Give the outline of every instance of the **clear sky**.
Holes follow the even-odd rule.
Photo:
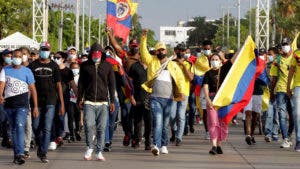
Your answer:
[[[141,22],[143,27],[151,29],[155,31],[157,39],[159,36],[159,26],[175,26],[179,20],[187,20],[197,16],[205,16],[209,19],[217,19],[222,17],[222,12],[221,8],[227,6],[227,2],[229,2],[229,6],[233,7],[237,4],[238,0],[132,0],[139,3],[138,14],[142,17]],[[101,13],[102,19],[106,16],[106,0],[102,0],[102,3],[98,0],[92,0],[92,15],[98,18]],[[242,18],[249,9],[249,0],[241,0],[241,16]],[[84,0],[85,4],[85,12],[88,16],[89,0]],[[230,12],[235,16],[237,16],[237,7],[230,9]],[[76,0],[63,0],[67,3],[76,3]],[[252,8],[254,5],[256,0],[252,0]],[[54,1],[59,2],[62,0],[49,0],[53,2]],[[82,8],[82,4],[83,0],[81,0],[81,10]]]

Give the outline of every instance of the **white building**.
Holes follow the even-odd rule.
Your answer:
[[[189,37],[188,32],[189,31],[193,29],[195,29],[195,27],[186,27],[186,22],[182,21],[181,20],[178,24],[178,26],[161,26],[160,29],[160,41],[164,42],[167,44],[165,45],[170,45],[170,47],[175,47],[178,43],[182,43],[182,42],[186,43]]]

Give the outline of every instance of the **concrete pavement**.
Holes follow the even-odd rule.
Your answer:
[[[212,156],[208,154],[210,148],[209,141],[203,139],[204,135],[203,126],[197,125],[195,133],[184,136],[183,145],[178,147],[172,144],[168,146],[169,151],[168,155],[153,156],[150,151],[144,151],[143,145],[138,149],[122,146],[122,139],[123,135],[121,127],[119,125],[114,138],[112,151],[108,153],[103,153],[107,161],[103,162],[96,161],[94,156],[94,161],[84,161],[83,157],[85,149],[85,145],[83,141],[74,143],[66,143],[60,148],[55,151],[48,152],[48,157],[50,161],[48,164],[43,164],[36,156],[35,150],[31,150],[31,157],[24,165],[19,166],[12,163],[13,154],[12,149],[0,148],[0,169],[17,169],[21,168],[30,169],[92,169],[96,168],[115,169],[181,169],[185,168],[190,169],[194,168],[221,169],[237,169],[235,168],[246,169],[256,168],[263,169],[300,169],[300,153],[294,152],[293,148],[283,149],[279,147],[281,142],[276,142],[266,143],[263,136],[256,136],[257,144],[250,146],[245,143],[243,134],[242,123],[238,126],[230,126],[229,131],[229,137],[227,141],[223,146],[224,155]]]

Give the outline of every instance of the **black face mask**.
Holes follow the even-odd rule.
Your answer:
[[[176,54],[178,59],[180,59],[184,57],[184,53],[180,53],[182,52]]]
[[[161,60],[166,57],[166,54],[164,54],[160,52],[157,54],[157,58],[160,60]]]
[[[139,48],[131,48],[130,50],[130,54],[133,55],[137,54],[139,52]]]

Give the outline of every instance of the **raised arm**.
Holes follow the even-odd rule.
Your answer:
[[[152,59],[153,61],[153,56],[150,54],[147,48],[147,36],[148,30],[146,29],[144,29],[142,35],[141,40],[140,51],[142,62],[146,64],[148,67],[150,63],[151,65]]]

